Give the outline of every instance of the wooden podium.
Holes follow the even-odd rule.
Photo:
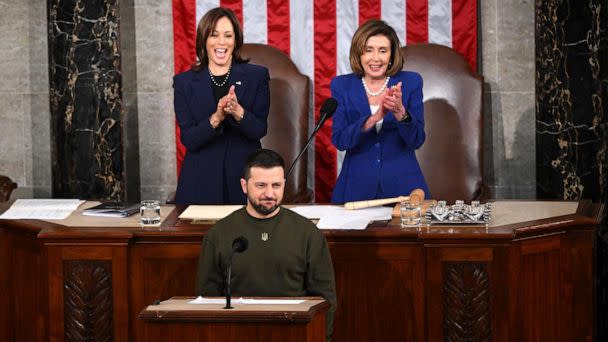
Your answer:
[[[291,299],[302,299],[303,303],[295,304],[241,304],[233,302],[233,309],[223,309],[224,304],[187,304],[194,298],[188,297],[174,297],[157,305],[150,305],[139,314],[139,319],[144,321],[143,328],[143,341],[224,341],[228,342],[253,341],[300,342],[325,341],[326,326],[325,319],[329,305],[322,297],[287,298]]]

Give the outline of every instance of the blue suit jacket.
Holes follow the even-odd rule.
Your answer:
[[[418,73],[402,71],[390,78],[388,87],[402,81],[403,104],[412,118],[411,122],[398,122],[390,111],[385,115],[381,131],[377,133],[375,127],[367,131],[363,131],[363,124],[371,114],[369,103],[360,77],[354,74],[339,76],[333,79],[331,83],[332,96],[338,101],[338,108],[333,118],[332,141],[338,150],[347,152],[332,197],[332,203],[342,203],[350,201],[374,199],[378,197],[392,197],[409,194],[413,189],[422,188],[428,196],[428,188],[415,155],[415,150],[422,146],[425,140],[422,94],[422,78]]]
[[[234,63],[232,68],[228,82],[235,87],[238,102],[246,110],[243,119],[238,123],[229,115],[215,130],[209,122],[209,117],[216,111],[217,103],[214,98],[210,77],[207,69],[198,72],[191,70],[179,74],[174,77],[174,107],[180,129],[182,143],[187,151],[182,166],[175,198],[176,204],[243,204],[247,201],[240,185],[245,160],[248,155],[260,147],[260,139],[267,134],[267,118],[269,110],[269,73],[265,67],[249,64],[240,64]],[[224,183],[228,187],[225,194]]]

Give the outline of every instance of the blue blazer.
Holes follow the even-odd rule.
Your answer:
[[[269,73],[265,67],[245,63],[241,64],[233,63],[228,83],[235,86],[235,91],[239,104],[246,110],[243,119],[238,123],[230,115],[214,130],[209,121],[209,117],[215,112],[217,107],[208,70],[198,72],[191,70],[179,74],[174,77],[174,107],[181,134],[181,141],[187,150],[181,169],[175,199],[176,204],[246,204],[246,199],[240,184],[246,157],[261,146],[260,139],[266,135],[270,100],[269,89]],[[227,184],[227,192],[223,189]]]
[[[402,71],[390,78],[389,87],[402,81],[403,104],[412,119],[410,122],[398,122],[390,111],[386,114],[379,134],[374,127],[368,131],[363,131],[363,124],[371,114],[369,102],[361,81],[361,77],[351,74],[335,77],[331,83],[331,94],[338,102],[338,108],[333,117],[332,142],[338,150],[347,152],[332,196],[332,202],[341,203],[352,201],[374,199],[380,197],[395,197],[401,195],[408,195],[413,189],[422,188],[429,197],[428,188],[415,155],[415,150],[421,147],[425,140],[422,89],[422,78],[418,73]]]

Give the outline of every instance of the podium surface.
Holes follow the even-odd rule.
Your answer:
[[[601,206],[583,202],[495,201],[493,219],[488,226],[434,225],[402,230],[397,219],[372,224],[365,230],[324,230],[332,256],[338,300],[332,341],[430,341],[453,340],[534,341],[571,341],[594,340],[595,285],[594,262],[595,232],[599,224]],[[145,341],[145,322],[137,317],[154,300],[194,295],[196,270],[202,239],[210,226],[200,225],[177,219],[183,208],[163,208],[163,223],[157,228],[145,228],[119,220],[98,222],[91,218],[74,217],[66,221],[0,220],[0,305],[0,341],[65,341],[107,336],[116,341]]]
[[[283,299],[302,299],[302,304],[247,304],[233,303],[233,309],[223,309],[224,304],[187,304],[194,298],[186,297],[175,297],[155,305],[149,305],[139,314],[139,318],[144,321],[143,328],[143,333],[145,341],[163,341],[181,339],[192,341],[302,341],[325,341],[325,314],[329,305],[323,298],[317,297],[289,298]],[[278,298],[255,298],[274,300]]]

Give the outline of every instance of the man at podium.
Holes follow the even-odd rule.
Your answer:
[[[248,157],[241,182],[242,190],[247,196],[247,205],[221,220],[209,230],[203,241],[198,267],[197,294],[204,296],[218,296],[225,295],[227,266],[232,261],[231,276],[231,291],[233,296],[321,296],[329,302],[330,306],[327,315],[327,341],[331,337],[336,300],[334,276],[330,253],[324,236],[311,221],[286,208],[281,207],[285,184],[284,173],[284,161],[277,152],[261,148]],[[246,250],[233,255],[233,241],[243,236],[248,242]]]

